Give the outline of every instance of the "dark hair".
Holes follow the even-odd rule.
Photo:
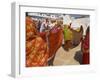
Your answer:
[[[48,22],[48,18],[46,18],[46,22]]]
[[[89,33],[90,29],[89,30],[89,25],[86,31],[86,33]]]

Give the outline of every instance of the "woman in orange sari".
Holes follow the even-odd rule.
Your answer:
[[[30,18],[32,17],[26,17],[26,67],[42,66],[47,66],[48,65],[47,62],[49,53],[47,45],[45,41],[38,35],[38,30],[37,32],[35,21]]]

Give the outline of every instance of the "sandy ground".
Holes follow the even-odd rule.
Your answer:
[[[60,47],[56,54],[53,64],[55,65],[53,66],[62,65],[80,65],[78,61],[74,59],[75,55],[77,51],[80,51],[81,46],[81,42],[77,47],[74,48],[69,50],[70,51],[66,51],[62,48],[64,47]]]

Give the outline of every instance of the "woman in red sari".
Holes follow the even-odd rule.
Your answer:
[[[83,55],[83,59],[82,63],[85,64],[89,64],[90,62],[90,54],[89,50],[90,46],[89,42],[90,40],[90,31],[88,26],[86,33],[86,35],[82,42],[82,49]]]

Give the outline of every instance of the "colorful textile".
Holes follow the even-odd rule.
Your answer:
[[[65,42],[67,40],[72,40],[72,36],[73,38],[72,33],[72,32],[69,28],[65,27],[64,28],[63,30],[64,34],[64,38]]]

